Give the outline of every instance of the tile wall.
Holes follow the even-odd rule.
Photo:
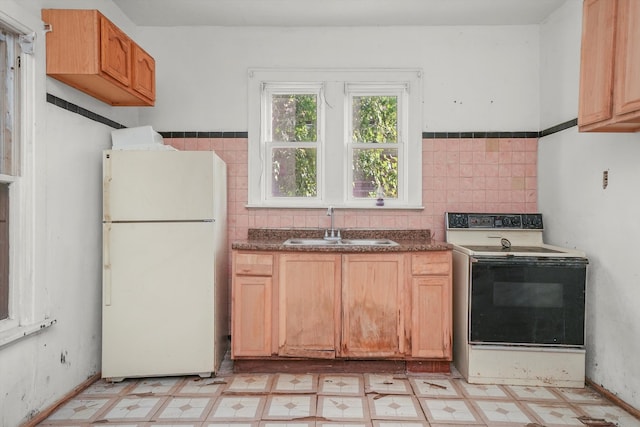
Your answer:
[[[335,217],[335,225],[339,228],[430,228],[438,240],[444,240],[444,211],[489,212],[535,212],[537,208],[537,138],[435,138],[423,140],[423,211],[359,209],[340,211]],[[248,228],[271,227],[328,227],[329,220],[324,209],[247,209],[247,138],[164,138],[164,142],[180,150],[214,150],[228,165],[228,207],[229,241],[246,239]]]

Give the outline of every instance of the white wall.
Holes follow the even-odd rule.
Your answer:
[[[422,68],[424,72],[424,90],[423,131],[508,131],[539,130],[539,69],[538,26],[505,26],[499,27],[281,28],[181,27],[140,27],[137,32],[137,41],[155,57],[157,66],[157,101],[155,109],[141,109],[139,122],[151,124],[160,131],[247,131],[247,70],[252,67],[325,68],[395,68],[399,67]]]
[[[0,348],[0,426],[15,427],[41,410],[58,401],[88,378],[100,371],[101,311],[101,151],[110,146],[110,128],[84,117],[69,112],[46,102],[46,91],[125,125],[137,124],[137,109],[114,109],[75,90],[45,77],[44,35],[40,19],[40,6],[60,6],[62,2],[0,0],[0,14],[11,17],[35,30],[37,43],[34,58],[35,89],[29,106],[34,106],[34,120],[25,124],[34,127],[33,141],[25,141],[34,158],[34,194],[35,220],[33,226],[33,266],[25,280],[33,279],[36,311],[57,321],[52,326]],[[104,3],[106,10],[118,9]],[[82,2],[89,7],[99,2]]]
[[[636,408],[640,408],[640,366],[637,362],[637,356],[640,352],[640,310],[636,307],[640,299],[639,272],[635,255],[635,247],[640,239],[640,199],[637,195],[640,184],[640,170],[637,165],[640,154],[640,134],[592,134],[578,133],[576,127],[541,139],[539,143],[538,172],[539,207],[545,216],[545,239],[551,243],[581,249],[587,253],[590,261],[587,288],[587,376]],[[581,31],[581,0],[571,0],[541,27],[541,62],[545,65],[541,71],[542,114],[543,127],[577,117],[579,69],[579,55]],[[609,170],[609,186],[602,189],[602,173]]]

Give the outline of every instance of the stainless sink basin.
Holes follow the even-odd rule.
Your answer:
[[[328,240],[315,238],[291,238],[284,242],[284,246],[397,246],[398,243],[389,239],[350,239]]]

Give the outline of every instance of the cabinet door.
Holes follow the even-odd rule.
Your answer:
[[[281,254],[279,266],[279,329],[278,333],[279,354],[283,356],[295,356],[317,358],[334,358],[339,340],[340,306],[341,256],[332,254],[304,254]]]
[[[614,110],[616,115],[640,111],[640,2],[636,0],[620,0],[618,4],[617,19],[617,51],[615,71],[616,75],[615,99]]]
[[[612,117],[612,104],[615,30],[616,2],[609,0],[585,0],[583,7],[583,18],[581,60],[579,112],[578,117],[580,127],[586,125],[602,121]]]
[[[132,84],[132,88],[139,93],[152,101],[155,101],[155,62],[153,58],[137,45],[133,43],[133,57]]]
[[[349,254],[344,256],[342,289],[343,309],[342,342],[342,357],[364,357],[401,356],[404,350],[403,306],[404,270],[403,255],[393,254]]]
[[[270,356],[271,336],[272,277],[260,276],[244,276],[234,275],[232,291],[232,356]]]
[[[131,85],[131,51],[132,41],[117,27],[103,16],[100,16],[101,28],[101,38],[100,42],[101,50],[101,70],[106,74],[127,87]]]
[[[451,359],[452,349],[450,276],[425,276],[423,277],[415,277],[412,281],[412,288],[411,353],[412,357],[439,358]]]

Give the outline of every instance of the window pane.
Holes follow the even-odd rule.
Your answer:
[[[272,150],[272,187],[271,191],[273,197],[315,197],[317,194],[317,171],[316,167],[317,151],[315,148],[276,148]]]
[[[272,141],[285,142],[313,142],[317,141],[317,99],[315,94],[283,94],[283,95],[272,95],[272,130],[271,135]]]
[[[8,318],[9,312],[8,308],[9,306],[9,184],[4,183],[0,183],[0,320]]]
[[[397,112],[398,100],[397,96],[354,96],[352,99],[353,124],[352,135],[352,142],[379,143],[397,143],[398,132],[397,119]]]
[[[389,199],[398,197],[398,150],[395,148],[386,148],[382,149],[353,149],[353,191],[352,196],[358,198],[376,198],[376,191],[379,184],[384,192],[384,198]]]

